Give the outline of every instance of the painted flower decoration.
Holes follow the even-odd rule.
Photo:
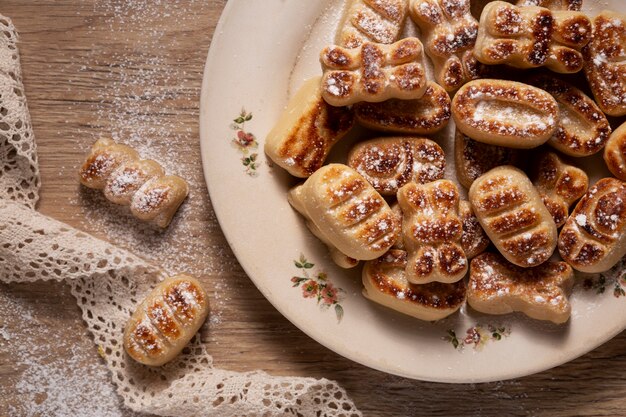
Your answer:
[[[258,175],[258,152],[252,152],[258,148],[258,143],[254,134],[245,130],[245,124],[253,118],[252,113],[248,113],[245,109],[242,109],[239,115],[233,121],[230,127],[235,131],[235,136],[231,140],[232,144],[237,148],[242,155],[241,160],[242,164],[245,168],[245,172],[250,176],[254,177]]]
[[[449,329],[446,336],[441,338],[451,344],[456,350],[461,350],[466,346],[472,346],[476,350],[481,350],[489,341],[499,341],[511,334],[511,328],[504,326],[498,326],[477,324],[467,329],[464,337],[458,337],[455,330]]]
[[[335,312],[338,322],[342,319],[344,312],[341,302],[344,295],[344,291],[329,282],[327,274],[323,272],[319,272],[311,276],[310,272],[315,265],[309,262],[304,255],[301,255],[299,260],[294,260],[294,264],[296,268],[300,269],[303,276],[295,276],[290,279],[294,287],[301,287],[303,298],[314,298],[321,309],[326,309],[332,306]]]

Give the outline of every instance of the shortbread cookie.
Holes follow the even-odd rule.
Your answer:
[[[580,11],[582,7],[583,0],[518,0],[516,6],[536,6],[543,7],[549,9],[553,11]]]
[[[399,188],[410,182],[424,183],[434,181],[443,178],[445,167],[445,154],[438,144],[428,139],[413,137],[386,137],[374,139],[359,143],[349,152],[347,164],[361,174],[379,192],[383,195],[391,195],[395,196]]]
[[[140,220],[150,221],[163,228],[168,226],[177,210],[189,193],[189,188],[187,182],[178,176],[166,175],[163,169],[157,162],[150,160],[141,160],[138,153],[128,146],[118,144],[110,139],[100,139],[93,146],[79,172],[79,179],[82,184],[90,188],[103,190],[105,196],[108,200],[117,204],[130,206],[131,213]]]
[[[533,68],[544,66],[553,71],[561,73],[574,73],[583,69],[583,59],[580,50],[591,40],[592,28],[589,18],[584,13],[573,11],[552,11],[546,8],[530,6],[526,7],[519,7],[503,1],[494,1],[486,5],[481,14],[480,25],[474,53],[478,61],[488,65],[505,64],[520,68]]]
[[[342,138],[354,126],[354,118],[351,110],[345,107],[334,107],[327,104],[321,95],[321,77],[315,77],[306,81],[300,89],[289,102],[276,124],[267,136],[265,144],[265,151],[270,159],[296,177],[306,178],[322,166],[333,145]]]
[[[459,204],[459,214],[462,224],[463,231],[461,239],[461,245],[467,259],[471,259],[485,251],[491,242],[484,231],[478,220],[474,214],[469,201],[461,200]]]
[[[585,74],[597,103],[604,113],[613,116],[621,116],[626,115],[626,15],[604,10],[593,21],[593,38],[583,50]]]
[[[571,267],[564,262],[555,262],[549,261],[539,266],[528,268],[522,268],[512,264],[498,254],[490,253],[485,253],[473,259],[470,266],[470,275],[467,293],[468,304],[474,309],[482,313],[499,315],[515,312],[521,312],[534,319],[550,321],[559,324],[564,323],[569,319],[571,312],[571,306],[568,298],[574,284],[574,273]]]
[[[366,262],[362,272],[363,290],[363,295],[370,300],[384,306],[419,319],[429,321],[440,320],[456,312],[465,302],[466,286],[463,279],[451,284],[435,282],[419,285],[412,284],[408,282],[405,271],[407,260],[407,253],[402,250],[392,249],[381,257],[375,260]]]
[[[493,168],[504,165],[516,165],[521,157],[520,150],[511,148],[482,143],[469,138],[457,129],[455,136],[455,168],[458,181],[466,188],[469,189],[474,181],[479,177]]]
[[[594,101],[579,89],[553,76],[540,76],[532,79],[532,84],[550,93],[558,102],[560,114],[557,130],[547,143],[558,150],[568,155],[576,157],[588,156],[599,152],[605,145],[611,133],[611,127],[606,117]]]
[[[138,307],[126,325],[123,342],[125,350],[131,358],[143,364],[153,366],[160,366],[170,361],[180,353],[191,339],[198,331],[204,322],[209,312],[208,297],[201,285],[196,279],[186,275],[179,275],[167,279],[158,285],[154,289]]]
[[[583,272],[594,273],[604,272],[614,266],[626,253],[626,183],[613,178],[605,178],[598,181],[585,195],[578,203],[565,224],[560,234],[558,244],[560,253],[563,259],[575,269]]]
[[[433,82],[428,82],[428,86],[424,95],[420,99],[412,100],[405,100],[393,99],[378,103],[361,102],[354,104],[353,109],[358,123],[370,129],[386,132],[414,135],[429,135],[438,132],[447,125],[451,115],[450,111],[451,101],[447,92],[439,85]]]
[[[411,0],[409,11],[412,19],[419,27],[424,37],[425,52],[431,59],[434,65],[436,81],[448,91],[453,91],[474,77],[471,68],[473,64],[473,50],[478,32],[478,21],[470,14],[470,0],[459,0],[455,1],[443,0]]]
[[[469,191],[469,199],[475,214],[486,233],[499,251],[505,258],[516,265],[523,267],[530,267],[539,265],[544,262],[552,255],[557,243],[557,229],[553,219],[543,203],[539,194],[527,176],[520,170],[512,166],[502,166],[493,169],[474,181]]]
[[[320,59],[324,73],[322,79],[322,96],[332,106],[347,106],[361,101],[374,102],[381,102],[394,98],[406,100],[419,99],[424,95],[427,87],[424,59],[423,46],[419,39],[410,37],[403,39],[391,45],[386,45],[367,42],[357,48],[349,49],[338,46],[330,46],[323,49],[321,53]]]
[[[399,39],[407,13],[407,0],[348,0],[343,17],[339,26],[335,43],[346,48],[356,48],[367,42],[374,42],[384,44],[391,44]]]
[[[424,184],[409,183],[398,190],[398,201],[403,213],[402,233],[404,244],[409,255],[406,270],[406,276],[408,281],[414,284],[424,284],[435,281],[449,283],[455,282],[463,278],[467,271],[468,265],[467,259],[461,246],[462,224],[459,214],[459,193],[453,182],[446,180],[440,180]]]
[[[622,180],[626,180],[626,123],[622,123],[622,125],[612,133],[608,141],[604,150],[604,159],[608,168],[614,176]]]
[[[482,79],[469,82],[459,89],[452,102],[452,115],[458,129],[472,139],[489,144],[513,148],[534,148],[546,142],[555,133],[559,119],[559,110],[556,100],[548,93],[535,87],[518,82],[492,79]]]
[[[321,168],[312,175],[301,185],[297,186],[290,191],[288,196],[290,204],[304,216],[311,231],[321,240],[328,245],[334,260],[342,267],[356,266],[345,257],[357,260],[372,260],[384,254],[394,243],[399,234],[400,225],[396,224],[395,217],[386,201],[380,195],[361,175],[349,167],[341,164],[331,164]]]
[[[533,158],[534,164],[533,183],[540,195],[544,204],[554,219],[557,228],[562,226],[568,218],[570,206],[584,195],[588,188],[588,177],[586,173],[579,168],[566,164],[560,159],[556,153],[550,152],[544,152]]]

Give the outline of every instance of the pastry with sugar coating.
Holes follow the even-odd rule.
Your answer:
[[[574,284],[574,273],[571,267],[565,262],[556,262],[548,261],[541,265],[530,268],[522,268],[512,264],[498,254],[490,253],[483,253],[471,261],[467,296],[468,304],[474,309],[482,313],[499,315],[515,312],[521,312],[534,319],[550,321],[557,324],[565,323],[569,319],[571,312],[571,306],[568,298]]]
[[[208,297],[201,285],[195,278],[182,274],[166,279],[155,287],[138,307],[126,325],[123,342],[125,350],[131,358],[145,365],[154,366],[160,366],[172,360],[179,354],[198,331],[208,316],[209,310]]]
[[[476,61],[473,54],[473,50],[478,32],[478,22],[472,15],[470,11],[470,0],[451,1],[447,0],[411,0],[409,9],[411,18],[419,27],[424,38],[426,53],[431,59],[434,65],[435,77],[438,84],[448,91],[455,91],[462,85],[475,77],[475,71]]]
[[[407,262],[407,254],[404,250],[392,249],[378,259],[366,262],[362,272],[362,279],[364,287],[363,294],[367,299],[384,306],[419,319],[429,321],[439,320],[449,316],[457,311],[465,303],[466,293],[466,286],[464,280],[460,280],[454,283],[445,283],[435,282],[419,285],[412,284],[407,280],[405,270]]]
[[[461,245],[467,259],[472,259],[487,249],[491,242],[484,231],[477,218],[474,214],[469,201],[461,200],[459,204],[459,214],[462,224],[463,231],[461,239]]]
[[[518,6],[536,6],[543,7],[549,9],[553,11],[580,11],[582,7],[583,0],[519,0],[516,4]]]
[[[538,88],[525,84],[512,81],[492,79],[473,80],[461,87],[452,100],[452,115],[458,129],[470,138],[480,142],[499,146],[524,149],[537,147],[546,142],[555,133],[559,119],[559,108],[555,99],[548,93]]]
[[[621,116],[626,115],[626,15],[612,11],[605,10],[596,16],[593,22],[593,38],[583,50],[585,74],[597,103],[604,113],[611,116]]]
[[[455,136],[454,155],[455,153],[455,167],[457,178],[461,185],[468,189],[477,178],[495,167],[503,165],[517,165],[521,157],[520,150],[506,147],[482,143],[469,138],[457,129]]]
[[[611,135],[605,147],[603,156],[608,168],[613,175],[621,180],[626,180],[626,123],[622,123]]]
[[[321,77],[314,77],[306,81],[290,101],[276,124],[267,136],[264,150],[270,159],[296,177],[306,178],[322,166],[333,146],[348,133],[355,123],[352,111],[345,107],[333,107],[326,103],[321,94]]]
[[[384,44],[390,44],[398,40],[404,25],[408,9],[407,0],[348,0],[337,34],[335,43],[346,48],[356,48],[367,42],[372,42]]]
[[[626,253],[626,184],[614,178],[603,178],[591,187],[578,203],[563,227],[559,236],[558,247],[562,258],[575,269],[583,272],[592,273],[604,272],[614,266]]]
[[[428,82],[426,92],[420,99],[410,100],[391,99],[383,102],[377,103],[360,102],[353,105],[355,116],[358,123],[370,129],[384,132],[399,133],[411,135],[429,135],[438,132],[448,124],[451,114],[451,101],[447,92],[440,86],[433,82]]]
[[[469,200],[476,216],[484,230],[501,254],[509,261],[516,265],[523,267],[533,267],[541,264],[550,258],[557,244],[557,229],[550,213],[543,203],[539,194],[527,176],[520,170],[512,166],[501,166],[491,170],[474,181],[469,191]]]
[[[444,175],[445,165],[445,154],[438,144],[426,138],[410,137],[384,137],[357,143],[349,153],[347,164],[361,174],[382,195],[396,195],[398,189],[410,182],[424,183],[442,179]]]
[[[409,254],[406,270],[406,277],[409,282],[415,284],[426,284],[434,281],[446,283],[452,283],[460,280],[465,276],[468,266],[467,258],[461,246],[462,224],[459,214],[459,194],[456,185],[448,180],[440,180],[424,184],[408,183],[399,190],[397,196],[399,204],[403,214],[402,227],[402,234],[405,248]]]
[[[333,260],[340,266],[346,268],[356,266],[358,260],[372,260],[384,254],[395,242],[399,234],[400,226],[386,201],[359,173],[347,166],[340,164],[330,164],[319,169],[302,184],[289,191],[288,198],[292,207],[305,217],[307,225],[314,235],[324,242],[329,248]]]
[[[533,182],[542,199],[544,204],[554,219],[557,228],[562,226],[568,218],[569,212],[569,207],[586,193],[589,183],[588,176],[583,170],[563,162],[555,152],[544,152],[539,154],[534,165]]]
[[[410,36],[390,45],[367,42],[357,48],[349,49],[338,46],[328,46],[322,50],[320,56],[323,72],[321,84],[323,97],[331,106],[347,106],[361,101],[372,102],[381,102],[394,98],[406,100],[420,99],[426,92],[427,85],[422,42],[418,39]]]
[[[611,127],[605,115],[594,101],[579,89],[556,77],[546,75],[536,77],[531,80],[532,84],[550,93],[558,102],[560,114],[557,130],[547,143],[556,149],[570,156],[577,157],[589,156],[598,152],[604,147],[611,133]]]
[[[591,21],[585,14],[575,11],[552,11],[543,7],[529,6],[519,7],[503,1],[494,1],[487,4],[482,11],[474,54],[477,60],[487,65],[505,64],[520,68],[535,68],[544,66],[553,71],[561,73],[574,73],[583,69],[583,58],[580,50],[590,41],[592,33]]]
[[[187,182],[178,176],[166,175],[161,165],[154,161],[141,159],[136,151],[125,145],[118,144],[110,139],[99,139],[93,146],[79,172],[79,181],[86,187],[103,190],[105,197],[110,201],[117,204],[130,206],[131,213],[140,220],[152,222],[162,228],[166,228],[170,223],[174,215],[190,191]]]

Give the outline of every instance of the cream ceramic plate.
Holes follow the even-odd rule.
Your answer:
[[[201,108],[201,140],[204,171],[214,208],[227,239],[242,266],[263,294],[284,316],[321,344],[350,359],[381,371],[416,379],[458,383],[508,379],[538,372],[574,359],[608,340],[626,328],[626,297],[618,297],[620,287],[608,277],[603,283],[597,276],[587,290],[579,282],[572,297],[573,315],[568,325],[558,326],[530,320],[520,315],[488,316],[466,309],[439,323],[422,322],[373,304],[361,296],[360,268],[350,271],[341,270],[332,263],[324,246],[308,232],[302,220],[287,204],[286,190],[297,182],[278,167],[270,167],[263,152],[264,139],[295,89],[307,78],[320,73],[318,54],[324,45],[331,43],[343,1],[259,0],[229,0],[215,34],[205,69]],[[448,176],[453,178],[451,128],[436,137],[448,155]],[[339,143],[332,157],[340,161],[350,143]],[[626,11],[623,1],[601,1],[605,7]],[[602,165],[595,159],[584,164],[596,169]],[[585,0],[587,4],[600,2]],[[594,14],[599,10],[586,10]]]

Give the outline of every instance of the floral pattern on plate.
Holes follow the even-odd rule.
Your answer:
[[[466,330],[466,333],[464,337],[457,336],[456,331],[452,329],[447,330],[447,335],[442,338],[442,339],[451,344],[454,349],[461,350],[466,346],[471,346],[475,350],[481,350],[489,341],[499,341],[511,334],[511,329],[507,326],[499,326],[488,324],[489,325],[476,324]]]
[[[254,134],[245,130],[245,123],[253,119],[253,115],[242,108],[239,115],[234,119],[230,127],[235,131],[235,136],[230,140],[239,151],[242,154],[241,161],[247,175],[254,177],[258,176],[258,153],[254,151],[258,150],[258,143]]]
[[[301,276],[294,276],[291,278],[292,286],[301,288],[303,298],[311,298],[316,300],[321,309],[329,309],[332,305],[339,323],[343,317],[344,310],[340,302],[343,300],[345,294],[344,290],[336,286],[328,280],[328,275],[324,272],[311,273],[315,265],[309,262],[302,253],[299,260],[294,260],[295,267],[301,270]]]

